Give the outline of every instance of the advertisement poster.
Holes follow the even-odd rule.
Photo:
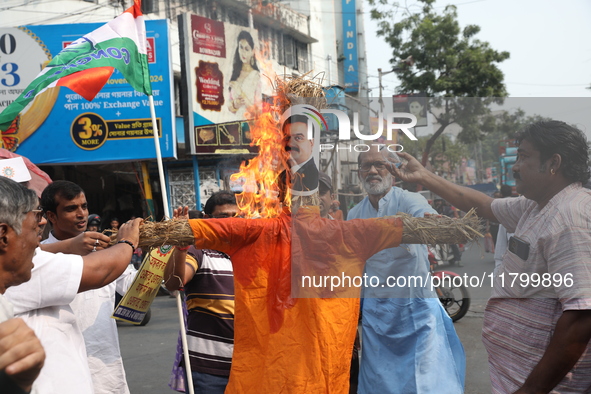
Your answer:
[[[393,96],[393,111],[398,112],[411,113],[416,117],[417,121],[416,127],[426,127],[429,125],[428,118],[429,105],[427,97],[424,93],[420,94],[397,95]],[[406,123],[410,121],[407,119],[401,119],[398,123]]]
[[[262,100],[262,83],[261,64],[258,58],[259,48],[258,34],[255,29],[212,20],[192,14],[184,14],[179,17],[179,30],[183,63],[183,71],[188,97],[188,113],[192,114],[187,124],[192,154],[222,154],[253,153],[257,150],[250,146],[248,119],[252,117],[248,111],[254,106],[260,107]]]
[[[66,87],[49,89],[34,101],[30,109],[15,121],[15,140],[19,143],[12,146],[14,152],[27,157],[36,164],[61,164],[96,163],[156,159],[148,96],[134,90],[127,82],[119,71],[115,70],[107,83],[91,103]],[[70,43],[100,27],[104,23],[86,23],[82,24],[27,26],[0,29],[0,111],[2,111],[23,92],[49,61]],[[162,158],[176,158],[173,79],[169,43],[169,26],[166,20],[146,21],[149,69],[160,139]],[[3,135],[4,140],[11,136]]]

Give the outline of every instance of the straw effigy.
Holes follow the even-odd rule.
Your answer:
[[[279,108],[279,113],[283,113],[288,108],[293,105],[300,104],[310,104],[319,109],[327,108],[327,103],[323,86],[319,83],[313,80],[318,78],[316,76],[310,77],[311,71],[303,75],[295,77],[290,76],[276,77],[274,85],[274,89],[276,93],[275,98],[275,105]]]
[[[414,217],[407,214],[395,215],[402,218],[403,224],[402,244],[426,244],[430,245],[441,244],[454,244],[465,243],[483,236],[482,231],[482,224],[475,211],[471,210],[462,219],[456,219],[435,215],[422,218]],[[158,247],[163,245],[186,246],[194,244],[194,237],[190,226],[187,220],[170,220],[162,222],[144,222],[140,227],[140,236],[139,247],[144,248]]]

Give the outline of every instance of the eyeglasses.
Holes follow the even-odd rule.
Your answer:
[[[29,212],[33,212],[35,216],[37,223],[41,223],[41,222],[45,217],[45,212],[44,210],[39,208],[40,209],[36,209],[29,211]],[[28,212],[24,212],[22,213],[27,214]]]
[[[370,171],[373,166],[377,171],[381,171],[385,169],[388,163],[384,161],[377,161],[375,162],[363,163],[363,164],[359,166],[359,172],[361,172],[366,173]]]

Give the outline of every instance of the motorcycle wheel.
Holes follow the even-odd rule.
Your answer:
[[[470,300],[468,291],[465,286],[456,287],[452,285],[451,287],[438,286],[442,294],[439,299],[452,321],[455,322],[465,316],[468,311],[470,304]]]

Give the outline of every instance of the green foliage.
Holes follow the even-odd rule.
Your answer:
[[[489,132],[495,129],[495,121],[490,116],[489,104],[495,102],[500,103],[507,94],[502,71],[498,68],[498,64],[509,58],[509,53],[496,51],[486,42],[480,41],[476,37],[481,28],[475,25],[468,25],[462,29],[457,20],[456,6],[446,6],[442,13],[437,13],[433,7],[435,0],[418,0],[412,9],[400,7],[399,3],[391,3],[387,0],[369,0],[371,7],[371,17],[379,22],[378,36],[382,36],[392,49],[392,57],[390,61],[400,81],[399,94],[424,92],[431,98],[431,113],[439,123],[439,127],[425,143],[422,159],[423,165],[428,161],[431,149],[435,149],[435,142],[450,124],[457,123],[463,128],[458,137],[459,141],[466,144],[475,143],[483,138],[483,133]],[[401,62],[400,59],[410,59],[414,62]],[[490,98],[481,100],[469,99],[475,97]]]
[[[428,160],[433,171],[441,175],[448,173],[454,172],[457,167],[461,164],[462,159],[468,156],[470,152],[469,146],[457,140],[453,141],[449,135],[442,135],[430,151]],[[431,135],[423,137],[419,137],[417,141],[412,144],[405,145],[405,152],[415,156],[419,156],[423,153],[428,140],[431,138]]]
[[[490,129],[482,138],[480,144],[476,143],[472,143],[468,145],[468,150],[473,152],[477,149],[481,150],[482,164],[483,168],[498,165],[499,157],[499,142],[506,139],[513,139],[516,133],[525,126],[532,123],[552,119],[539,116],[541,115],[526,116],[524,110],[518,109],[514,113],[502,112],[494,115],[490,115],[486,118],[492,123]]]
[[[401,82],[399,89],[400,93],[425,92],[428,96],[469,97],[505,97],[507,93],[503,82],[504,76],[497,64],[509,58],[509,53],[505,51],[501,52],[492,49],[488,43],[475,38],[481,27],[470,25],[461,30],[457,17],[456,6],[447,6],[440,15],[433,8],[434,0],[418,0],[419,12],[412,13],[407,9],[401,9],[397,2],[391,4],[386,0],[380,1],[370,0],[372,19],[377,20],[379,25],[378,36],[382,36],[392,48],[392,57],[390,62],[394,67],[399,66],[400,59],[405,59],[412,55],[414,66],[398,67],[397,75]],[[399,22],[392,23],[392,19]]]

